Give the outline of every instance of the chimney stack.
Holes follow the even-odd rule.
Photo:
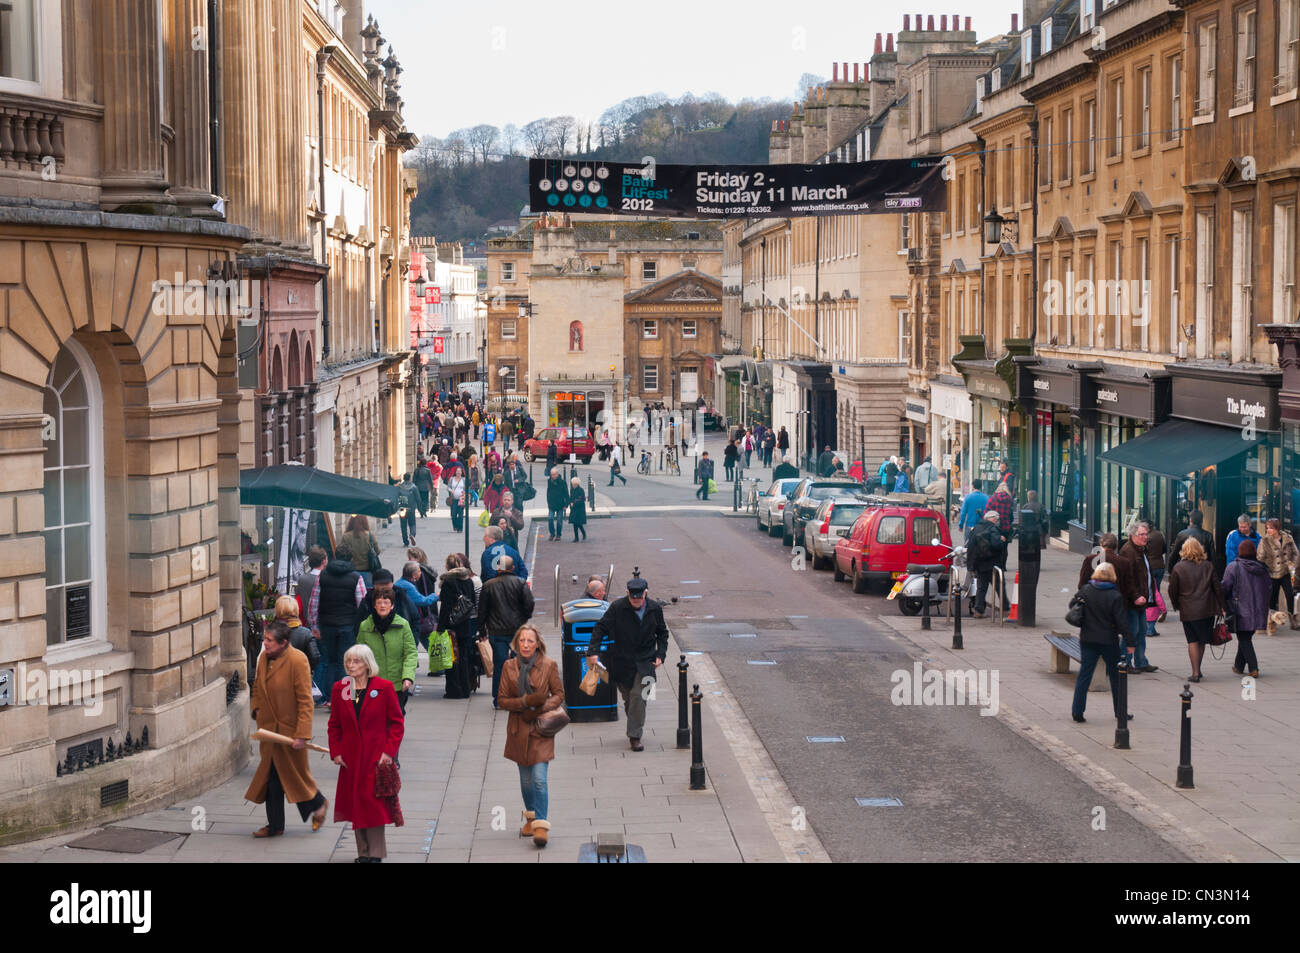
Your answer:
[[[903,31],[910,31],[910,15],[904,13],[903,20],[903,25],[902,27]]]
[[[965,31],[971,31],[972,27],[972,19],[969,15],[965,19]]]
[[[1011,15],[1011,32],[1015,33],[1019,32],[1018,28],[1019,18],[1019,14],[1014,11]]]
[[[894,52],[894,36],[892,33],[886,35],[886,53],[890,53]]]
[[[927,30],[933,32],[935,29],[935,20],[934,15],[929,15],[927,22]]]

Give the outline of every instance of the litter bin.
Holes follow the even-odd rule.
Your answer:
[[[586,695],[579,686],[587,670],[586,658],[596,623],[602,618],[609,606],[608,602],[590,598],[583,598],[564,603],[562,607],[562,665],[566,707],[573,722],[618,721],[618,694],[612,683],[607,681],[599,683],[594,696]]]

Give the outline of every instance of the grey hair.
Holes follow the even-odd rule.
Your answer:
[[[1237,519],[1238,523],[1244,522],[1252,526],[1253,526],[1254,520],[1249,514],[1243,513]]]
[[[485,536],[489,537],[495,542],[503,540],[504,536],[502,529],[497,526],[488,526],[485,531]]]
[[[418,561],[412,560],[405,563],[403,570],[402,577],[408,580],[414,580],[420,571],[420,565]]]

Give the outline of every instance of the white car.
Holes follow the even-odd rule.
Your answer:
[[[779,536],[782,528],[782,516],[784,508],[789,503],[789,495],[801,481],[799,477],[779,479],[773,482],[766,492],[759,496],[756,528],[760,531],[765,531],[771,536]]]
[[[804,545],[811,569],[832,569],[835,556],[835,546],[841,538],[847,537],[856,519],[872,505],[860,495],[830,498],[819,506],[814,516],[804,526]]]

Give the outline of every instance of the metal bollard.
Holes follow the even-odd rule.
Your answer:
[[[931,630],[930,606],[929,600],[930,574],[928,568],[923,574],[923,596],[922,617],[921,624],[922,630]]]
[[[1177,769],[1176,788],[1193,789],[1193,768],[1191,762],[1191,733],[1190,706],[1193,694],[1190,690],[1189,683],[1185,682],[1183,690],[1180,694],[1182,705],[1181,731],[1180,736],[1180,762]]]
[[[1127,661],[1127,652],[1121,649],[1121,656],[1117,667],[1116,700],[1118,708],[1114,748],[1122,750],[1130,750],[1130,733],[1128,727],[1127,696],[1128,692],[1127,681],[1128,670]]]
[[[689,666],[683,653],[677,667],[679,672],[677,748],[682,749],[691,747],[691,733],[688,721],[688,710],[687,671]]]
[[[739,512],[740,492],[740,485],[738,481],[733,483],[733,512]]]
[[[693,472],[693,485],[697,485],[700,483],[699,470],[699,457],[697,455],[694,461]]]
[[[953,631],[952,650],[964,650],[962,627],[962,610],[963,594],[960,589],[954,587],[955,578],[950,577],[950,606],[955,606],[955,614],[953,614]]]
[[[589,475],[587,483],[588,483],[587,489],[588,503],[591,510],[594,511],[595,507],[595,491],[593,478]]]
[[[690,769],[690,790],[706,790],[705,769],[702,750],[702,711],[701,706],[702,694],[697,683],[691,696],[692,712],[692,763]]]

